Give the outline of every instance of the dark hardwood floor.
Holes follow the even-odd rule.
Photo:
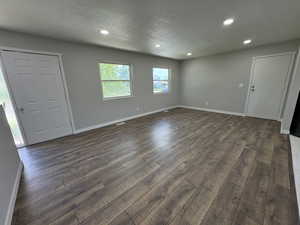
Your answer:
[[[155,225],[297,225],[297,206],[290,160],[290,150],[288,136],[279,134],[280,124],[274,121],[212,113],[178,108],[167,112],[159,113],[129,121],[123,126],[111,126],[29,147],[19,151],[25,166],[13,220],[14,225]]]

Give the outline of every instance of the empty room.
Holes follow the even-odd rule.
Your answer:
[[[0,0],[0,225],[299,225],[300,183],[300,0],[256,0],[250,1],[176,0]]]

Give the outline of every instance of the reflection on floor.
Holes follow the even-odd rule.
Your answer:
[[[18,196],[14,219],[15,225],[141,225],[296,225],[298,217],[290,159],[290,150],[288,136],[279,134],[280,123],[273,121],[183,109],[174,109],[167,113],[159,113],[129,121],[124,126],[111,126],[37,145],[19,151],[25,165],[25,170]]]

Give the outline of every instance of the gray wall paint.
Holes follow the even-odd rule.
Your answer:
[[[79,129],[147,112],[178,104],[179,97],[177,92],[178,88],[178,75],[179,63],[175,60],[108,48],[72,43],[18,33],[0,30],[0,46],[62,53],[64,67],[76,129]],[[100,81],[97,63],[103,61],[129,63],[133,65],[133,79],[134,97],[125,99],[114,100],[103,102],[100,87]],[[172,85],[170,94],[162,95],[152,95],[152,66],[162,66],[171,68],[172,72]],[[136,111],[139,106],[140,110]]]
[[[198,58],[179,62],[174,60],[142,54],[107,48],[73,43],[19,33],[0,30],[0,46],[4,46],[42,51],[58,52],[63,54],[63,60],[70,100],[76,128],[80,129],[138,114],[148,112],[180,103],[186,105],[242,113],[244,112],[244,106],[247,94],[252,61],[252,57],[291,51],[296,51],[300,41],[294,41],[248,49],[240,51]],[[133,64],[133,71],[134,97],[103,102],[100,88],[100,81],[97,63],[102,61],[121,62]],[[152,76],[151,72],[153,66],[164,66],[172,69],[172,82],[171,93],[167,95],[152,95]],[[238,87],[240,83],[244,84],[243,88]]]
[[[249,85],[250,73],[252,62],[252,57],[291,51],[296,51],[300,41],[291,41],[288,42],[248,49],[241,51],[204,57],[183,61],[181,65],[181,83],[182,85],[180,90],[181,96],[180,103],[184,105],[214,109],[240,113],[244,113],[244,108]],[[240,83],[244,84],[244,88],[239,88]],[[204,104],[208,101],[208,105]]]
[[[5,117],[4,116],[4,112],[2,107],[0,104],[0,225],[4,225],[5,220],[7,215],[8,209],[17,173],[19,164],[19,159],[16,148],[13,142],[13,138],[12,137]]]

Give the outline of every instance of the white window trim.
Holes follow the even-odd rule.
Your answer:
[[[171,75],[172,77],[172,72],[171,68],[163,66],[153,66],[152,69],[152,94],[155,95],[167,95],[171,93],[171,88],[172,82]],[[169,70],[168,71],[168,80],[153,80],[153,70],[154,68],[165,69]],[[156,93],[153,91],[154,87],[153,85],[154,81],[168,81],[168,92],[156,92]]]
[[[133,74],[132,64],[128,63],[117,62],[99,61],[97,65],[98,65],[98,70],[100,77],[100,83],[102,96],[102,100],[105,102],[109,101],[114,100],[126,99],[134,97],[133,88],[133,79],[132,72]],[[129,79],[131,80],[110,80],[113,81],[126,81],[130,83],[130,95],[123,96],[109,97],[104,97],[103,88],[103,82],[101,74],[100,66],[99,65],[101,64],[107,64],[124,65],[128,65],[129,67]],[[104,82],[107,81],[111,81],[109,80],[104,80]]]

